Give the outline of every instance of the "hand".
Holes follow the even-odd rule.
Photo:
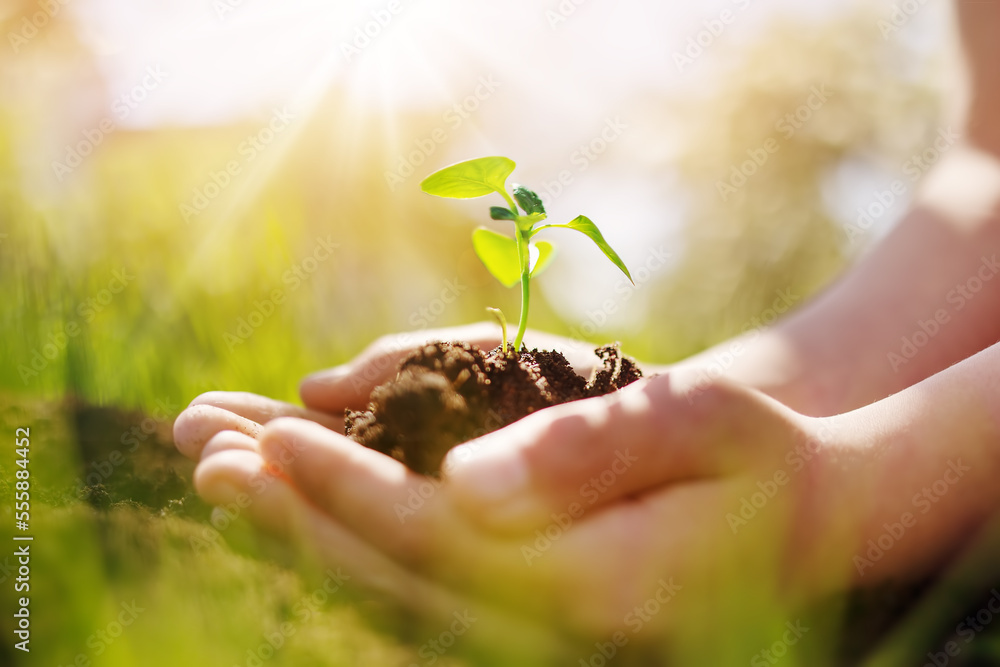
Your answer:
[[[984,404],[998,358],[996,347],[909,390],[849,414],[823,419],[803,417],[756,391],[726,383],[697,384],[680,372],[642,381],[615,395],[549,408],[451,453],[443,483],[434,482],[311,421],[329,417],[249,395],[209,394],[177,421],[178,447],[201,460],[195,486],[210,502],[239,504],[252,519],[354,575],[356,584],[377,590],[434,623],[447,624],[451,613],[471,609],[483,619],[478,639],[510,650],[524,645],[528,655],[571,655],[578,639],[615,636],[631,649],[666,638],[707,651],[719,625],[696,621],[721,605],[728,610],[727,623],[754,625],[760,605],[794,614],[800,603],[849,586],[925,575],[962,544],[997,507],[995,424]],[[511,645],[510,637],[532,636],[525,644]],[[524,495],[509,496],[511,485]]]
[[[377,386],[392,378],[401,359],[421,345],[437,341],[466,341],[487,351],[501,344],[500,330],[495,323],[484,322],[460,327],[418,331],[383,336],[371,344],[349,363],[308,376],[301,384],[300,393],[304,404],[313,410],[342,414],[345,408],[363,409],[367,404],[370,393]],[[527,347],[562,351],[577,372],[587,378],[599,361],[593,353],[595,345],[533,330],[527,330],[524,343]]]
[[[383,336],[372,343],[348,363],[312,374],[301,381],[300,392],[305,408],[244,392],[213,391],[197,396],[175,422],[175,442],[182,452],[197,459],[211,437],[220,431],[232,430],[254,438],[261,432],[261,425],[279,417],[288,416],[311,420],[332,430],[343,433],[345,409],[364,409],[374,388],[392,378],[400,361],[417,347],[430,342],[462,340],[488,350],[501,344],[500,332],[495,324],[485,322],[459,327],[416,331]],[[598,362],[591,344],[529,329],[524,340],[527,346],[561,350],[577,372],[586,378]],[[215,451],[209,448],[204,455]]]
[[[619,394],[547,409],[454,452],[443,484],[415,475],[393,460],[303,419],[278,419],[250,429],[257,438],[223,429],[210,437],[194,480],[201,495],[219,505],[249,499],[247,513],[254,521],[316,552],[328,565],[342,567],[362,585],[382,592],[430,619],[446,620],[452,612],[473,608],[492,629],[521,627],[549,649],[562,651],[576,639],[622,635],[635,647],[669,635],[725,581],[727,596],[773,584],[772,594],[811,579],[804,573],[811,554],[830,554],[817,535],[836,545],[846,529],[826,530],[832,506],[844,511],[842,492],[850,488],[828,463],[830,452],[845,450],[843,443],[823,444],[793,478],[775,483],[775,468],[794,447],[818,441],[818,420],[803,418],[757,392],[721,383],[690,394],[676,377],[664,376],[635,384]],[[526,503],[484,502],[477,489],[488,490],[494,465],[497,479],[521,480]],[[284,407],[231,404],[234,419],[270,419]],[[740,516],[741,501],[769,489],[770,493],[756,515],[734,526],[726,515]],[[598,481],[583,492],[576,480],[590,476]],[[747,578],[746,562],[765,569]],[[853,548],[853,540],[842,540],[837,553]],[[658,607],[669,612],[652,615],[643,610]],[[792,578],[785,562],[802,575]],[[197,457],[190,443],[183,448]]]

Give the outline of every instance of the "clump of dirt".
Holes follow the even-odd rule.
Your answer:
[[[346,434],[359,443],[393,457],[422,474],[438,475],[444,455],[454,446],[510,424],[540,409],[567,402],[607,394],[622,388],[643,376],[633,360],[621,354],[617,344],[600,347],[594,352],[603,363],[589,381],[576,373],[563,355],[556,351],[522,350],[516,355],[511,346],[505,351],[498,347],[488,352],[462,342],[436,342],[417,349],[401,362],[395,379],[377,387],[371,394],[368,410],[346,412]]]

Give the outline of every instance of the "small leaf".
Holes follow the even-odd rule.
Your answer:
[[[441,197],[462,199],[475,198],[495,192],[504,193],[508,176],[512,173],[515,167],[515,162],[505,157],[496,156],[480,158],[455,164],[431,174],[422,181],[421,188],[425,193]]]
[[[576,230],[590,237],[601,250],[607,258],[613,262],[626,276],[630,282],[634,283],[626,266],[617,253],[610,247],[597,227],[590,219],[585,216],[581,215],[565,225],[553,225],[553,227],[563,227]]]
[[[492,275],[506,287],[512,287],[520,281],[520,264],[518,260],[517,243],[514,239],[484,227],[479,227],[473,233],[472,237],[474,250],[482,262]]]
[[[529,245],[530,264],[531,268],[530,276],[533,277],[543,272],[551,263],[555,256],[555,246],[551,243],[547,241],[540,241]]]
[[[516,220],[516,214],[506,207],[494,206],[490,208],[490,215],[492,220],[508,220],[512,221]]]
[[[514,197],[523,210],[528,214],[545,214],[543,202],[537,194],[531,190],[523,186],[515,185],[513,192]]]

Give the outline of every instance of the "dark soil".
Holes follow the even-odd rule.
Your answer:
[[[634,361],[620,353],[617,345],[607,345],[594,351],[604,364],[587,380],[576,373],[562,354],[555,351],[523,350],[515,356],[511,347],[505,355],[499,346],[488,353],[466,343],[437,342],[415,350],[401,362],[395,379],[375,388],[366,411],[348,411],[346,415],[346,434],[357,442],[396,458],[418,473],[437,475],[444,456],[454,446],[508,425],[540,409],[567,402],[612,393],[643,376]]]

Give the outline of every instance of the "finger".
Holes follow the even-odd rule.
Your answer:
[[[372,390],[377,386],[395,377],[399,363],[418,346],[437,341],[464,341],[488,351],[501,343],[500,331],[495,324],[484,322],[460,327],[404,333],[381,338],[367,348],[353,361],[338,367],[318,372],[305,378],[300,386],[300,394],[304,404],[312,409],[338,413],[346,408],[361,409],[366,407]],[[598,361],[592,345],[540,332],[529,330],[525,337],[525,345],[531,348],[562,350],[577,373],[587,377]]]
[[[203,461],[196,470],[195,481],[198,491],[208,502],[244,508],[246,517],[268,532],[296,543],[300,548],[313,554],[328,570],[336,568],[338,577],[350,586],[378,594],[393,605],[417,614],[434,638],[458,619],[465,625],[474,624],[475,631],[466,633],[473,642],[494,649],[513,636],[519,637],[519,650],[538,655],[556,655],[565,651],[565,642],[556,635],[480,601],[460,594],[411,572],[322,512],[284,481],[268,474],[264,460],[259,455],[242,451],[229,451]],[[413,637],[412,628],[407,628],[409,637]]]
[[[452,506],[446,488],[438,481],[413,473],[396,460],[305,421],[286,419],[273,422],[266,427],[260,439],[261,454],[294,484],[297,489],[325,513],[374,546],[409,569],[436,577],[450,584],[474,590],[491,599],[538,611],[547,607],[544,596],[525,602],[525,589],[510,582],[535,585],[535,591],[544,589],[545,567],[527,569],[518,543],[496,539],[472,529],[468,523]]]
[[[434,559],[437,542],[435,532],[454,534],[462,529],[437,493],[440,484],[412,472],[399,462],[306,421],[283,419],[271,423],[263,432],[260,441],[261,453],[307,497],[321,509],[361,536],[411,568],[420,569]],[[412,488],[422,502],[418,504],[406,496]]]
[[[191,405],[210,405],[224,409],[244,417],[259,424],[263,424],[277,418],[285,416],[311,420],[328,428],[342,433],[345,429],[343,416],[334,415],[305,408],[267,397],[247,392],[235,392],[213,391],[202,394],[193,400]]]
[[[584,635],[609,636],[617,630],[640,643],[643,637],[673,637],[677,631],[692,633],[695,618],[720,613],[719,594],[727,600],[764,599],[762,591],[774,592],[781,575],[780,568],[768,567],[748,578],[748,564],[777,563],[784,546],[783,533],[773,520],[780,512],[778,507],[737,537],[724,519],[726,512],[739,507],[739,495],[745,494],[747,481],[728,479],[685,482],[653,490],[635,499],[625,499],[570,524],[547,549],[537,553],[535,566],[551,559],[551,568],[559,574],[552,595],[561,601],[560,622]]]
[[[553,583],[552,598],[562,603],[557,612],[561,622],[583,635],[609,636],[623,627],[637,605],[642,606],[660,587],[659,580],[669,581],[676,576],[686,585],[687,571],[682,560],[694,547],[690,539],[693,527],[705,531],[707,507],[713,493],[703,482],[679,485],[634,501],[622,501],[601,512],[576,520],[563,518],[551,525],[562,529],[548,547],[532,552],[532,567],[545,563],[560,574]],[[665,624],[674,614],[676,603],[664,613],[657,613],[658,621]],[[557,534],[547,526],[542,534]]]
[[[486,322],[462,327],[446,329],[429,329],[386,336],[379,338],[348,364],[315,373],[305,378],[300,385],[300,395],[305,405],[316,410],[336,412],[346,409],[363,409],[367,405],[372,389],[394,377],[399,363],[417,347],[431,342],[461,340],[489,349],[500,344],[500,333],[496,326],[490,327]]]
[[[235,431],[251,437],[256,437],[262,428],[259,423],[224,409],[210,405],[195,405],[184,410],[174,422],[174,436],[175,446],[186,456],[193,459],[198,459],[204,446],[213,436],[222,431]]]
[[[232,450],[238,450],[247,451],[259,454],[259,447],[256,439],[241,433],[234,431],[221,431],[213,436],[205,445],[202,450],[200,458],[203,460],[220,452]]]
[[[452,450],[442,465],[457,505],[477,524],[502,532],[520,533],[547,523],[554,512],[565,512],[569,507],[582,514],[622,498],[671,482],[716,475],[738,469],[764,447],[777,449],[794,431],[774,406],[766,406],[746,390],[728,386],[702,390],[696,395],[674,388],[668,375],[632,385],[614,395],[556,406],[530,416],[517,423]]]
[[[402,598],[417,597],[408,594],[416,584],[416,577],[353,534],[334,520],[326,516],[284,480],[270,472],[267,464],[259,454],[235,450],[221,453],[202,462],[196,470],[194,480],[197,491],[206,501],[214,504],[240,507],[248,518],[260,527],[280,537],[302,541],[322,550],[326,564],[343,566],[360,573],[362,583],[381,593],[398,593]]]

